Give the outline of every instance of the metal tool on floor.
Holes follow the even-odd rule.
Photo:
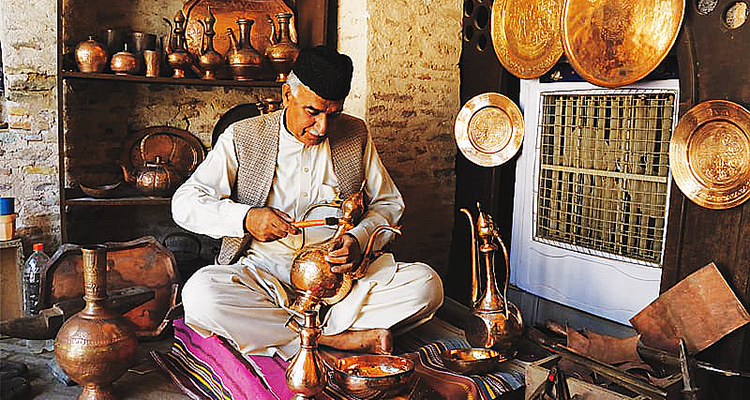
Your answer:
[[[688,355],[686,344],[684,339],[680,339],[679,345],[680,353],[680,366],[682,375],[683,387],[682,391],[684,400],[698,400],[698,393],[699,389],[695,386],[695,381],[693,375],[692,363]]]
[[[566,377],[562,370],[555,364],[550,370],[546,378],[534,391],[529,398],[529,400],[548,400],[552,399],[557,400],[571,400],[580,398],[577,395],[571,398]]]

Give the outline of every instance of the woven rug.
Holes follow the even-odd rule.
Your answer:
[[[196,400],[220,400],[291,399],[294,395],[285,384],[285,373],[288,363],[279,357],[254,356],[246,357],[238,353],[228,342],[218,337],[202,338],[185,324],[183,319],[173,320],[174,334],[173,344],[168,352],[151,351],[151,356],[160,367],[185,394]],[[457,400],[494,399],[505,393],[521,388],[524,383],[523,365],[508,361],[490,374],[465,376],[451,372],[443,366],[439,353],[444,349],[469,347],[461,330],[436,318],[428,323],[395,339],[395,353],[415,361],[415,386],[397,399],[444,399]],[[333,385],[329,385],[317,398],[355,400]],[[327,363],[347,353],[322,350],[321,354]]]

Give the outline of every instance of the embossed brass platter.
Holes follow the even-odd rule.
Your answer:
[[[681,117],[671,138],[669,151],[672,174],[679,188],[690,200],[703,207],[714,209],[727,209],[738,205],[750,198],[750,112],[738,104],[724,100],[711,100],[697,104]]]
[[[538,78],[554,66],[563,53],[561,36],[560,17],[564,0],[497,0],[493,3],[491,27],[491,32],[494,49],[501,64],[511,73],[517,77],[524,79]]]
[[[454,129],[455,138],[459,149],[470,161],[481,166],[490,167],[499,166],[514,156],[522,144],[524,135],[523,118],[520,110],[516,104],[504,95],[497,93],[489,92],[475,96],[466,103],[460,111],[457,117]]]
[[[617,87],[635,82],[645,77],[657,67],[666,56],[674,44],[682,23],[685,5],[684,0],[567,0],[563,8],[561,27],[564,52],[572,66],[584,79],[596,85],[607,87]]]

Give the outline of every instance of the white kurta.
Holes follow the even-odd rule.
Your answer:
[[[277,351],[286,358],[294,354],[298,345],[295,334],[283,325],[289,317],[288,306],[293,295],[289,285],[289,271],[294,251],[302,246],[302,235],[289,236],[270,242],[252,241],[249,251],[234,265],[204,267],[193,275],[183,289],[186,323],[202,335],[219,334],[233,342],[245,354],[272,354]],[[397,263],[391,255],[384,255],[371,264],[367,276],[356,283],[347,297],[329,310],[324,321],[324,334],[337,334],[349,329],[391,328],[395,326],[407,328],[428,320],[443,301],[442,284],[436,273],[427,265],[420,263]],[[233,130],[231,125],[219,138],[215,146],[188,180],[175,192],[172,202],[172,212],[175,222],[185,229],[217,238],[224,236],[240,237],[244,235],[244,218],[250,206],[229,199],[238,168],[238,160],[234,149]],[[267,204],[286,213],[296,220],[300,220],[310,205],[333,200],[337,195],[338,180],[334,173],[328,140],[316,146],[303,145],[285,128],[282,116],[279,131],[279,149],[274,178]],[[377,226],[397,224],[403,212],[404,204],[400,193],[383,165],[369,135],[363,156],[367,210],[360,223],[349,232],[357,238],[361,249],[365,249],[368,238]],[[305,243],[318,242],[329,238],[336,227],[319,227],[305,229]],[[320,206],[306,218],[315,219],[340,215],[338,209]],[[389,233],[384,233],[378,245],[387,242]]]

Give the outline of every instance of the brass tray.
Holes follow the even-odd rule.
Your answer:
[[[539,77],[551,69],[563,54],[562,42],[560,32],[560,16],[563,6],[564,0],[498,0],[493,3],[492,10],[491,33],[495,53],[503,67],[517,77],[524,79],[530,79]]]
[[[524,132],[523,117],[519,108],[507,97],[498,93],[489,92],[475,96],[464,105],[458,114],[454,128],[455,138],[459,149],[470,161],[480,166],[493,167],[503,164],[515,155],[523,142]]]
[[[176,262],[173,254],[153,237],[148,236],[128,242],[111,242],[105,243],[107,250],[107,290],[111,291],[136,286],[144,286],[154,290],[155,298],[126,313],[124,317],[134,324],[137,337],[158,337],[169,323],[167,312],[176,305],[180,278],[175,266]],[[84,294],[83,266],[81,246],[73,244],[63,244],[43,268],[40,285],[41,290],[40,303],[42,308],[48,308],[58,301],[78,297]]]
[[[205,149],[201,141],[189,132],[181,129],[165,126],[153,126],[135,132],[126,138],[122,147],[121,162],[130,171],[142,169],[146,162],[153,162],[157,156],[164,162],[168,164],[183,176],[188,176],[205,159]]]
[[[670,141],[669,153],[671,171],[677,185],[687,198],[701,206],[712,209],[727,209],[738,205],[750,198],[750,112],[738,104],[724,100],[710,100],[698,104],[686,112],[680,119]]]
[[[617,87],[635,82],[645,77],[657,67],[666,56],[674,44],[682,23],[685,5],[684,0],[567,0],[563,8],[562,21],[562,36],[564,51],[570,63],[578,74],[591,83],[606,87]]]
[[[183,11],[188,19],[185,33],[188,50],[194,54],[199,55],[203,29],[198,20],[205,20],[208,16],[209,7],[216,20],[214,27],[216,34],[213,39],[215,50],[221,54],[226,55],[230,46],[227,28],[231,28],[239,41],[239,31],[237,23],[237,18],[245,18],[255,20],[250,30],[250,38],[252,46],[262,55],[270,44],[271,25],[268,19],[269,15],[275,21],[275,15],[279,13],[293,13],[292,9],[281,0],[189,0],[183,6]],[[295,20],[293,16],[290,25],[290,37],[296,42]]]

